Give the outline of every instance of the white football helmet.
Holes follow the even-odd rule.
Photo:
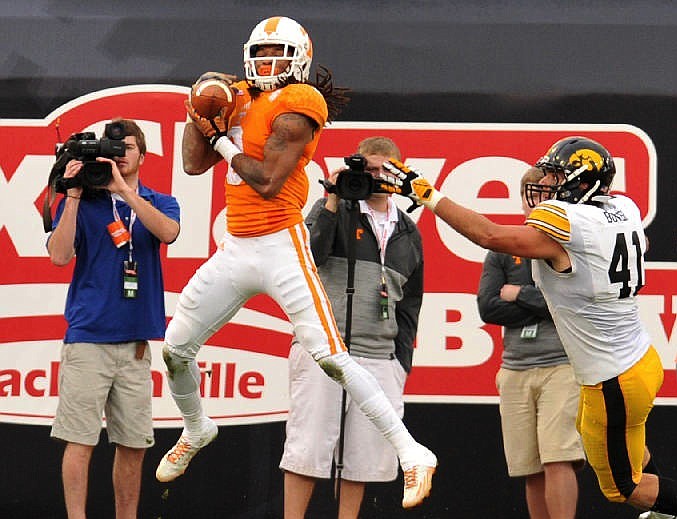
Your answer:
[[[308,81],[312,59],[312,43],[307,32],[299,23],[292,19],[285,17],[271,17],[260,22],[256,25],[244,47],[244,66],[246,79],[250,85],[258,88],[263,91],[270,91],[285,85],[293,78],[297,82],[304,83]],[[271,60],[271,57],[256,57],[257,48],[262,45],[284,45],[284,57],[272,58],[273,63],[270,75],[261,76],[257,73],[256,66],[257,61]],[[290,60],[290,64],[282,73],[274,75],[276,59]]]

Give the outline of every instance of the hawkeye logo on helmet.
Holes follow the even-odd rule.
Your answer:
[[[568,162],[576,167],[577,170],[579,166],[587,165],[587,170],[591,171],[600,170],[604,164],[604,159],[598,152],[588,149],[577,150],[570,156]]]

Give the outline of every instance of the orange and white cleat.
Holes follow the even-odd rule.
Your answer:
[[[206,418],[200,437],[196,440],[191,439],[184,431],[178,441],[162,458],[156,470],[156,479],[161,482],[168,482],[172,481],[184,473],[193,457],[204,447],[213,441],[216,437],[218,433],[218,428],[215,422],[208,418]]]
[[[413,463],[403,464],[402,466],[404,474],[404,488],[402,504],[403,508],[411,508],[420,505],[430,494],[432,486],[432,478],[435,473],[438,462],[436,456],[428,449],[421,446],[421,454]]]

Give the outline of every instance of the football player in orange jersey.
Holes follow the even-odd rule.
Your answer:
[[[278,303],[293,324],[295,338],[312,356],[327,374],[343,386],[352,399],[396,449],[405,477],[403,507],[417,506],[429,494],[437,460],[433,453],[413,439],[373,376],[352,359],[345,348],[310,252],[308,232],[301,211],[307,199],[308,181],[304,168],[311,159],[325,123],[333,118],[346,100],[341,91],[332,87],[328,72],[315,86],[308,83],[312,54],[312,44],[306,31],[296,21],[283,17],[274,17],[262,21],[254,28],[244,48],[245,80],[231,83],[238,91],[236,107],[226,121],[221,115],[209,121],[198,115],[188,101],[186,105],[191,120],[186,124],[183,140],[183,167],[188,174],[201,174],[224,158],[229,165],[225,186],[227,213],[227,230],[215,254],[200,268],[182,291],[174,316],[167,329],[163,354],[168,369],[170,390],[184,418],[185,428],[177,444],[168,451],[157,468],[156,477],[161,481],[170,481],[183,474],[193,456],[217,436],[217,425],[203,412],[199,391],[199,372],[195,358],[203,342],[231,319],[247,300],[264,292]],[[229,84],[235,80],[233,76],[211,73]]]

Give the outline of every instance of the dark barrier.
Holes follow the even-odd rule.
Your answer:
[[[522,479],[508,479],[503,458],[498,410],[495,405],[431,404],[407,404],[404,418],[417,438],[436,449],[440,462],[431,497],[419,508],[408,511],[400,509],[401,479],[393,483],[368,486],[361,514],[362,519],[449,519],[474,518],[521,519],[527,517]],[[161,456],[176,440],[176,430],[157,430],[156,435],[157,445],[148,452],[145,463],[140,519],[278,519],[282,517],[282,474],[277,468],[284,438],[284,423],[221,428],[218,440],[197,456],[186,474],[168,486],[154,480],[154,469]],[[0,501],[0,517],[19,519],[65,519],[60,486],[60,446],[49,439],[49,428],[0,424],[0,436],[5,447],[0,482],[3,497]],[[648,427],[648,442],[664,474],[677,474],[677,452],[673,432],[677,411],[674,407],[660,406],[652,412]],[[638,516],[630,507],[606,502],[599,491],[592,470],[587,466],[579,474],[580,494],[577,518],[582,519],[634,519]],[[101,519],[114,517],[113,500],[109,482],[113,449],[102,443],[96,448],[92,462],[89,517]],[[307,519],[329,519],[333,516],[329,484],[318,486],[307,515]]]

